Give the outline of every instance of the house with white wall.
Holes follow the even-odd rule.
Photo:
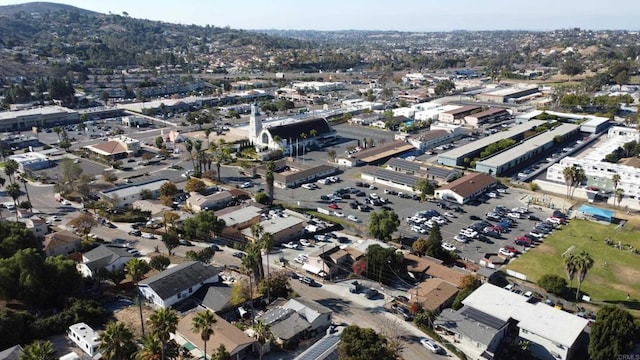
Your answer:
[[[83,277],[92,277],[99,271],[103,269],[109,271],[122,270],[127,262],[134,258],[133,254],[129,253],[125,248],[112,247],[101,245],[87,252],[82,255],[82,263],[78,264],[77,268]]]
[[[219,280],[219,269],[215,267],[204,264],[198,261],[187,261],[169,268],[138,283],[138,289],[142,296],[154,306],[160,308],[165,308],[173,305],[185,299],[193,294],[205,284],[217,283]]]

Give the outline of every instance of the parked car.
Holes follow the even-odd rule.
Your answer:
[[[312,286],[316,283],[315,282],[312,278],[304,276],[299,278],[300,282],[301,282],[308,285],[308,286]]]
[[[142,234],[141,230],[133,229],[129,231],[128,234],[134,236],[141,236]]]
[[[527,246],[527,247],[532,245],[532,241],[528,238],[524,236],[520,236],[515,239],[515,244],[518,245],[523,246]]]
[[[516,255],[517,253],[514,248],[510,247],[502,247],[504,248],[500,248],[498,252],[503,255],[508,257],[512,257]]]
[[[428,338],[420,338],[420,343],[427,349],[435,354],[445,354],[445,350],[441,347],[434,341]]]
[[[284,247],[292,249],[298,249],[299,247],[299,245],[293,242],[290,242],[283,244]]]
[[[299,241],[301,245],[306,246],[311,246],[311,242],[307,239],[300,239],[300,241]]]
[[[179,244],[185,246],[190,246],[188,247],[195,246],[193,243],[187,240],[183,239],[181,239],[180,241],[179,239]]]
[[[242,259],[243,258],[247,255],[246,254],[242,252],[236,252],[231,256],[235,256],[234,257]]]
[[[356,222],[356,223],[360,221],[357,217],[353,215],[350,215],[346,218],[348,218],[348,220],[355,222]]]
[[[443,242],[441,246],[442,246],[442,248],[448,251],[455,251],[456,249],[457,248],[453,245],[449,243],[445,242]]]
[[[147,239],[156,239],[156,236],[154,234],[148,233],[142,233],[141,237]]]

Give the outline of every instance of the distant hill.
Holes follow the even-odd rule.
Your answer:
[[[60,11],[76,11],[84,15],[101,15],[100,13],[64,4],[45,2],[31,2],[27,3],[12,5],[0,6],[0,16],[12,16],[23,11],[28,14],[37,13],[55,12]]]

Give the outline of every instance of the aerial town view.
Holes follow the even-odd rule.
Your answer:
[[[640,117],[640,5],[626,0],[614,5],[591,0],[527,3],[498,0],[445,2],[409,0],[397,3],[380,0],[312,3],[301,1],[121,1],[69,0],[23,3],[0,1],[0,360],[333,360],[456,359],[479,360],[640,360]]]

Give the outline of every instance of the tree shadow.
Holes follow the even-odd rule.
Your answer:
[[[316,300],[317,302],[333,311],[338,314],[348,315],[352,313],[349,309],[351,305],[351,301],[346,300],[338,298],[326,298],[322,299]]]

